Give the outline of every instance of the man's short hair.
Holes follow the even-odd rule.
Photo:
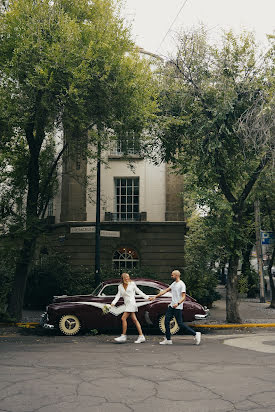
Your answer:
[[[181,274],[179,270],[173,270],[172,274],[173,273],[176,274],[180,276],[181,276]]]

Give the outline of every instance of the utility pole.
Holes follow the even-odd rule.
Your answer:
[[[259,281],[260,291],[260,303],[265,303],[265,291],[264,284],[263,265],[262,246],[261,242],[262,242],[261,235],[261,231],[260,210],[260,203],[257,199],[254,203],[255,219],[256,241],[256,250],[258,266]]]
[[[99,284],[101,280],[100,273],[100,211],[101,183],[101,143],[99,139],[97,146],[97,177],[96,200],[96,220],[95,243],[95,284],[97,285]]]

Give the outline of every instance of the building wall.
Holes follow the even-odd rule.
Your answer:
[[[137,251],[140,261],[140,267],[150,271],[159,278],[168,279],[172,270],[183,266],[184,252],[184,238],[186,231],[186,227],[184,222],[165,222],[161,223],[139,222],[133,222],[120,224],[119,222],[109,223],[102,223],[101,229],[111,231],[120,231],[120,237],[101,237],[101,266],[111,268],[114,252],[120,248],[127,247]],[[73,267],[77,267],[84,266],[90,268],[93,273],[95,261],[95,233],[71,233],[71,227],[77,227],[81,224],[67,222],[51,226],[51,232],[45,241],[48,247],[66,256]],[[90,227],[95,225],[89,223],[82,223],[81,227]]]
[[[171,165],[166,163],[166,174],[165,172],[166,180],[166,210],[165,221],[184,221],[184,213],[183,190],[184,192],[183,176],[176,174]]]
[[[147,160],[141,159],[136,160],[129,165],[129,162],[120,158],[111,158],[108,159],[108,164],[101,165],[101,220],[104,221],[105,212],[115,213],[115,194],[114,177],[139,177],[140,191],[140,212],[147,212],[147,220],[153,222],[161,222],[165,221],[166,200],[166,171],[165,164],[155,165]],[[95,192],[95,176],[90,183],[90,188],[87,192],[87,221],[94,222],[96,217]],[[88,165],[88,175],[95,175],[95,164]],[[91,201],[91,196],[94,200],[94,202]]]

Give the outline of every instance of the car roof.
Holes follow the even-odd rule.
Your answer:
[[[137,283],[147,283],[147,282],[151,284],[153,283],[157,285],[162,288],[167,288],[169,285],[166,283],[154,279],[142,278],[131,278],[131,280]],[[105,285],[116,283],[121,283],[121,278],[112,278],[114,279],[109,279],[102,282],[102,286]]]

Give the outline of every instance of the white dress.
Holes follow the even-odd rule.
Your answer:
[[[145,299],[149,299],[149,297],[139,289],[135,283],[136,282],[130,281],[132,282],[129,282],[126,291],[121,283],[118,287],[118,291],[112,303],[114,306],[122,296],[123,297],[125,306],[125,312],[137,312],[138,310],[135,298],[135,294],[137,294],[141,296]]]

